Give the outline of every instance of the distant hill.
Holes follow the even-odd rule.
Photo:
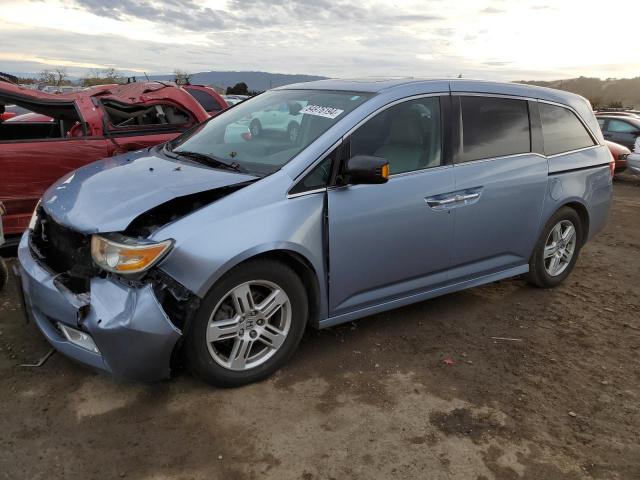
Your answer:
[[[521,81],[517,83],[522,83],[547,87],[563,90],[579,94],[589,99],[594,107],[605,107],[612,106],[640,108],[640,77],[628,79],[609,79],[603,80],[596,78],[581,77],[572,79],[549,81]]]
[[[197,84],[212,85],[225,88],[243,82],[247,84],[249,90],[258,91],[264,91],[276,87],[296,83],[326,79],[327,77],[297,74],[282,74],[263,72],[257,72],[247,71],[243,72],[229,71],[212,71],[208,72],[201,72],[192,74],[190,78],[191,83]],[[152,75],[148,77],[153,80],[174,80],[174,75],[171,74],[167,75]]]

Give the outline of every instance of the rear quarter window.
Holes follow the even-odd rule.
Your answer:
[[[222,109],[214,97],[203,91],[196,89],[185,87],[185,90],[198,101],[203,108],[208,112],[213,111],[219,111]]]
[[[531,152],[531,145],[529,118],[527,101],[522,100],[492,97],[470,96],[460,96],[462,120],[462,150],[459,161],[466,162],[481,159],[505,156]]]
[[[566,108],[554,105],[544,103],[540,103],[540,110],[544,144],[545,154],[549,156],[589,147],[595,145],[594,140],[574,112]]]

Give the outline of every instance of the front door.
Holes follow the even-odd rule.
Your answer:
[[[346,186],[332,189],[328,191],[329,281],[329,314],[334,316],[387,302],[429,289],[446,282],[452,236],[453,216],[447,205],[438,201],[441,196],[454,190],[453,168],[443,162],[442,145],[441,96],[430,96],[403,102],[382,111],[356,130],[349,139],[350,155],[373,155],[384,158],[389,162],[391,175],[387,184]],[[442,96],[443,101],[450,97]]]

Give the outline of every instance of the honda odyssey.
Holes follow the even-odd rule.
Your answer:
[[[604,227],[611,202],[613,162],[588,101],[574,94],[538,87],[464,80],[388,80],[329,80],[280,87],[248,100],[193,128],[168,143],[93,163],[64,176],[45,193],[19,246],[20,274],[27,310],[49,342],[59,351],[76,360],[123,377],[150,380],[165,378],[183,358],[198,376],[216,386],[236,386],[263,379],[289,360],[308,325],[320,329],[460,290],[520,275],[534,286],[555,287],[569,276],[585,243]],[[250,128],[253,119],[269,116],[275,110],[298,123],[296,135],[266,134]]]

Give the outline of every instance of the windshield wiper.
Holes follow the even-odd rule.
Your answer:
[[[186,151],[179,150],[181,151],[172,150],[171,152],[175,155],[187,157],[202,163],[209,165],[213,164],[219,166],[226,169],[235,171],[239,173],[249,173],[247,169],[246,169],[236,162],[228,163],[212,155],[198,152]]]

